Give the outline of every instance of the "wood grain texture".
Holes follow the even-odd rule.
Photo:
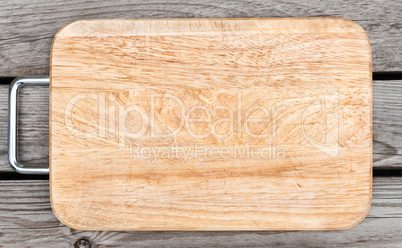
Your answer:
[[[401,97],[400,93],[402,93],[402,81],[375,81],[373,84],[373,137],[374,141],[373,156],[373,162],[375,167],[382,168],[402,168],[402,142],[401,144],[402,136],[402,110]]]
[[[373,81],[373,165],[374,169],[379,168],[385,169],[390,168],[402,168],[402,147],[400,142],[402,139],[402,133],[397,130],[402,130],[402,106],[399,101],[402,97],[402,81]],[[37,167],[49,166],[49,149],[48,145],[49,135],[49,91],[48,87],[29,87],[27,88],[22,88],[19,97],[19,152],[20,160],[27,164]],[[11,172],[12,170],[7,161],[7,125],[8,119],[7,115],[8,85],[0,85],[0,172]]]
[[[373,71],[401,71],[402,52],[400,48],[402,44],[400,16],[402,9],[402,1],[370,0],[356,2],[344,0],[340,1],[322,1],[318,0],[264,1],[257,0],[247,1],[232,1],[228,2],[223,0],[167,1],[156,0],[144,2],[139,0],[131,1],[124,0],[114,1],[67,1],[58,0],[52,1],[42,0],[33,2],[26,0],[2,0],[0,12],[1,21],[0,26],[0,76],[18,76],[30,74],[49,74],[49,53],[52,40],[57,31],[66,24],[77,19],[132,18],[218,18],[273,17],[305,17],[330,16],[347,18],[357,22],[368,32],[373,48]]]
[[[92,247],[199,247],[272,247],[276,246],[295,247],[399,247],[402,242],[401,231],[402,233],[402,212],[400,207],[402,203],[402,178],[378,178],[373,179],[373,194],[372,207],[363,222],[351,229],[340,231],[319,231],[273,232],[268,231],[252,232],[123,232],[98,232],[80,231],[68,228],[60,223],[54,215],[51,209],[48,189],[49,185],[48,181],[0,181],[0,245],[7,247],[72,247],[76,241],[85,238],[91,242]]]
[[[53,211],[64,224],[82,230],[328,230],[349,228],[360,222],[369,210],[371,195],[372,143],[371,118],[372,114],[371,51],[367,35],[359,25],[346,19],[323,18],[253,19],[84,20],[71,23],[58,32],[52,45],[50,83],[51,100],[50,125],[50,186]],[[76,180],[84,174],[88,180]]]

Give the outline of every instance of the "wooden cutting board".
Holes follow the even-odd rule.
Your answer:
[[[364,218],[370,206],[372,181],[372,61],[370,43],[364,30],[352,21],[335,18],[285,18],[281,19],[166,19],[144,20],[79,20],[64,26],[54,38],[51,54],[50,186],[52,207],[58,218],[72,228],[84,230],[261,230],[342,229],[354,226]]]

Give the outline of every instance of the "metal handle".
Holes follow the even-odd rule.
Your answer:
[[[49,168],[28,168],[24,165],[19,162],[17,156],[17,106],[18,92],[21,87],[25,85],[49,85],[49,76],[27,76],[25,77],[18,77],[11,83],[9,91],[9,115],[8,152],[8,157],[10,165],[16,172],[23,174],[49,174]]]

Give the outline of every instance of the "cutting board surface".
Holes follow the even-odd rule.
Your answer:
[[[372,135],[372,119],[371,47],[363,28],[348,20],[333,18],[286,18],[282,19],[166,19],[144,20],[81,20],[66,25],[55,37],[51,51],[50,184],[52,207],[57,217],[71,228],[90,230],[258,230],[345,229],[358,223],[366,216],[371,200]]]

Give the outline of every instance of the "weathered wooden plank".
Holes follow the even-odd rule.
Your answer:
[[[33,2],[28,0],[1,0],[0,17],[0,76],[16,76],[30,74],[48,74],[49,68],[49,53],[52,40],[57,31],[64,25],[71,21],[80,19],[121,18],[213,18],[276,17],[305,17],[330,16],[347,18],[355,21],[363,27],[370,37],[373,53],[373,71],[402,71],[402,50],[398,48],[402,47],[402,26],[400,20],[402,12],[402,1],[370,0],[356,2],[344,0],[340,1],[322,1],[318,0],[262,1],[257,0],[245,1],[240,0],[227,2],[223,0],[165,1],[157,0],[145,3],[139,0],[131,1],[124,0],[114,1],[68,1],[59,0],[51,1],[41,0]]]
[[[402,96],[402,81],[373,81],[373,130],[374,142],[373,157],[374,161],[373,166],[376,168],[402,168],[402,103],[399,101]],[[49,134],[48,115],[49,111],[48,100],[49,102],[48,87],[36,87],[21,88],[20,99],[19,130],[19,152],[21,161],[39,166],[47,166],[49,155],[48,146]],[[8,118],[7,113],[8,89],[8,85],[0,85],[0,172],[11,171],[7,161],[7,128]]]
[[[89,239],[93,247],[147,247],[242,247],[265,247],[282,245],[288,247],[402,247],[402,221],[402,211],[400,207],[402,203],[402,178],[379,178],[374,178],[372,206],[368,215],[360,224],[348,230],[336,231],[267,232],[263,231],[255,232],[246,231],[242,232],[144,232],[94,232],[73,230],[65,226],[58,221],[52,212],[49,200],[48,181],[0,181],[0,245],[22,247],[26,246],[35,247],[68,247],[81,238]]]
[[[376,168],[402,168],[402,104],[401,100],[402,94],[402,81],[374,81],[373,84],[373,159],[373,166]]]

